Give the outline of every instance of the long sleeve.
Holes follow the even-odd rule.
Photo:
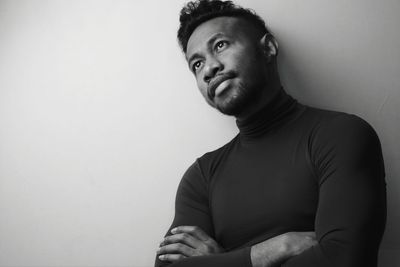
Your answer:
[[[196,225],[206,232],[210,236],[214,238],[214,232],[212,220],[209,207],[208,184],[206,180],[202,174],[200,166],[197,160],[185,173],[178,187],[175,203],[175,216],[173,221],[165,236],[170,235],[170,229],[180,225]],[[250,247],[246,247],[238,250],[212,255],[206,256],[190,257],[174,263],[162,261],[156,257],[155,262],[155,267],[162,267],[166,266],[171,267],[225,267],[251,267],[250,252]]]
[[[364,121],[355,116],[337,116],[328,124],[316,128],[309,141],[309,156],[314,168],[319,186],[319,199],[315,222],[315,229],[318,241],[318,245],[287,261],[281,266],[288,267],[359,267],[377,266],[377,254],[385,226],[386,216],[386,189],[384,168],[380,143],[375,131]]]

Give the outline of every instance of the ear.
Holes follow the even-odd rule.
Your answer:
[[[267,32],[260,40],[260,45],[263,52],[266,58],[268,63],[272,61],[271,60],[277,57],[278,53],[278,44],[276,40],[272,34],[268,33]]]

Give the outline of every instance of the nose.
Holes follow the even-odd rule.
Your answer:
[[[203,80],[207,83],[209,83],[212,78],[216,76],[215,75],[223,69],[223,65],[217,58],[211,57],[206,61],[206,63],[204,67],[204,73]]]

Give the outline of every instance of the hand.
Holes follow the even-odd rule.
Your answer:
[[[300,254],[306,250],[317,244],[316,237],[314,232],[289,232],[264,241],[255,245],[251,247],[251,259],[253,267],[265,267],[280,266],[283,262],[292,257]]]
[[[171,230],[172,235],[168,236],[160,243],[160,247],[157,251],[160,260],[169,261],[174,262],[187,257],[207,255],[219,253],[223,252],[224,250],[215,240],[210,237],[200,228],[196,226],[180,226]]]

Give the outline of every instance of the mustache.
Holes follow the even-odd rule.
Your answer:
[[[215,91],[218,86],[223,82],[228,79],[234,78],[236,75],[236,73],[232,71],[230,71],[228,72],[219,74],[214,77],[209,83],[207,88],[207,92],[209,99],[213,99],[215,96]]]

